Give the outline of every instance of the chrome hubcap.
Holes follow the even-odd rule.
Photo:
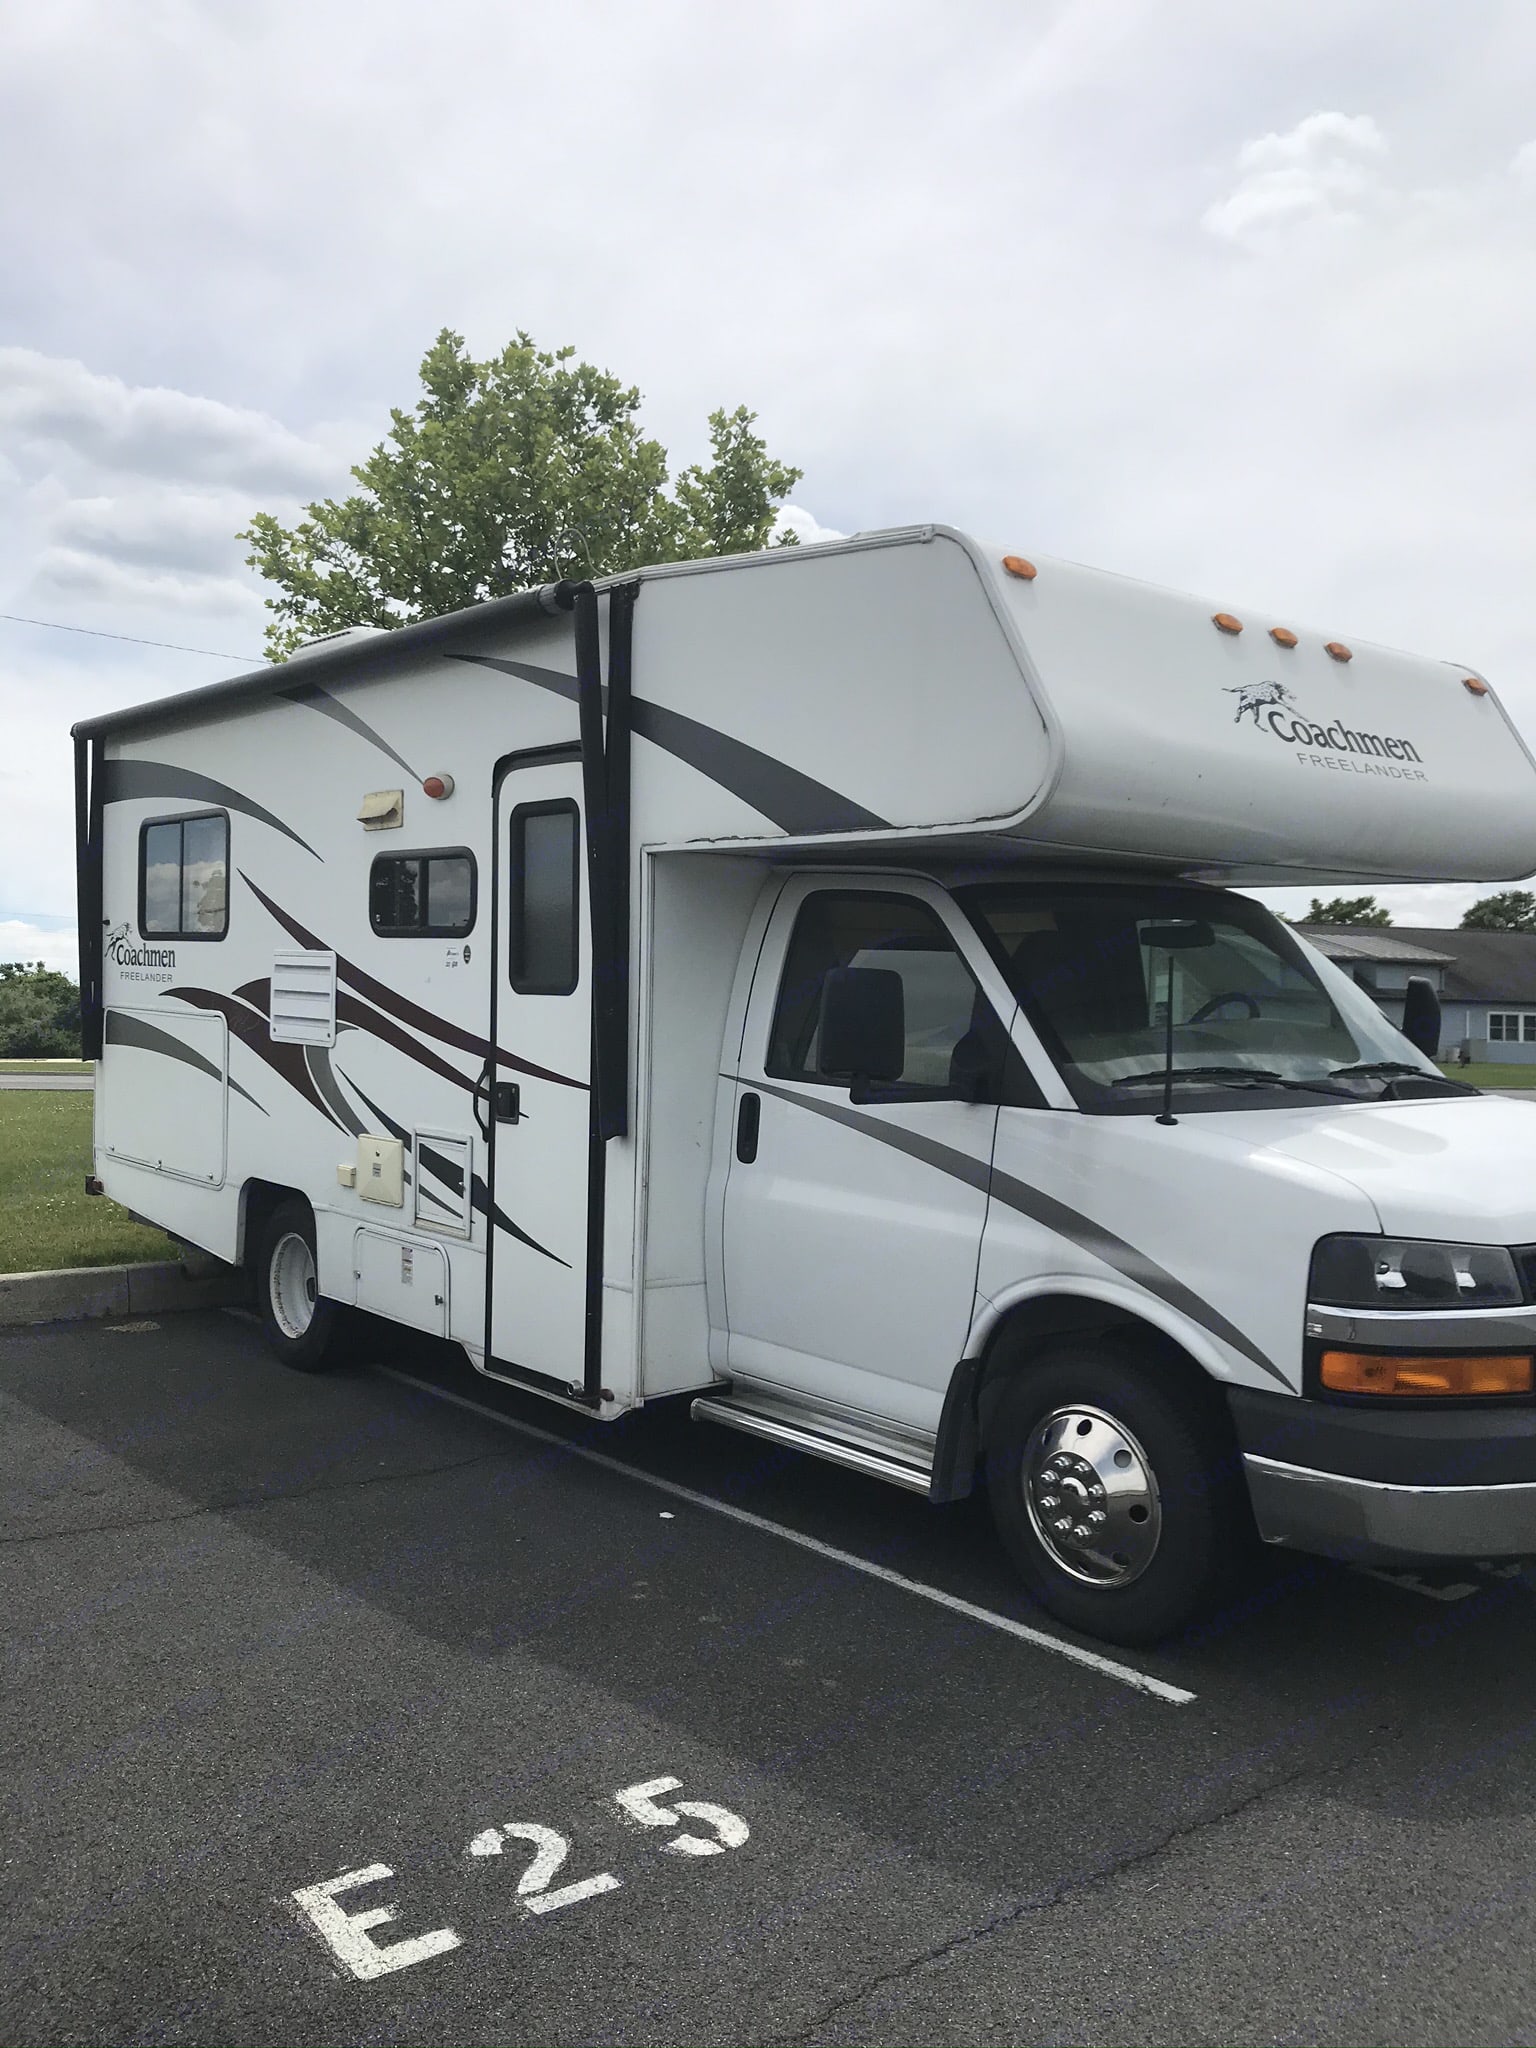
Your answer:
[[[272,1255],[269,1279],[269,1291],[273,1315],[278,1327],[288,1339],[297,1340],[305,1335],[313,1319],[317,1294],[315,1261],[309,1246],[303,1237],[295,1233],[289,1233],[280,1239]]]
[[[1026,1447],[1021,1476],[1026,1507],[1033,1529],[1055,1564],[1074,1578],[1102,1588],[1128,1585],[1148,1568],[1157,1550],[1161,1529],[1160,1499],[1150,1461],[1132,1433],[1107,1413],[1083,1403],[1056,1409],[1036,1426]]]

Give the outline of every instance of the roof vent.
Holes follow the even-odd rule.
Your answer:
[[[290,662],[324,651],[334,650],[346,645],[377,636],[388,629],[370,625],[355,625],[302,642],[287,658]]]

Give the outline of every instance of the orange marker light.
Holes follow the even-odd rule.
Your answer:
[[[1233,615],[1223,612],[1212,615],[1212,621],[1221,632],[1231,635],[1241,634],[1243,628],[1242,622]]]
[[[1332,641],[1325,644],[1325,650],[1335,661],[1346,663],[1352,659],[1352,650],[1342,642]]]
[[[1269,629],[1271,639],[1282,647],[1293,648],[1298,644],[1298,636],[1288,628],[1276,626]]]
[[[1034,580],[1037,574],[1037,570],[1034,564],[1026,558],[1014,554],[1003,557],[1002,565],[1006,572],[1012,576],[1021,580]]]
[[[1345,1393],[1429,1397],[1454,1397],[1527,1394],[1533,1389],[1532,1358],[1529,1354],[1472,1356],[1386,1355],[1330,1350],[1324,1352],[1319,1366],[1322,1386]]]
[[[1481,679],[1474,677],[1465,677],[1463,681],[1463,687],[1472,694],[1485,697],[1488,693],[1488,687]]]

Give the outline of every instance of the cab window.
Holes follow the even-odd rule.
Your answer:
[[[765,1069],[769,1076],[818,1085],[848,1087],[848,1077],[824,1072],[819,1059],[819,1025],[823,984],[834,968],[875,968],[897,973],[902,983],[906,1056],[895,1087],[931,1093],[959,1090],[953,1064],[957,1045],[974,1032],[982,1035],[1003,1059],[1005,1034],[945,927],[927,907],[911,899],[885,894],[825,891],[809,897],[798,913],[777,997]]]

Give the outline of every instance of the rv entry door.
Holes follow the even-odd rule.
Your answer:
[[[573,747],[513,758],[503,764],[496,783],[491,1039],[494,1052],[481,1077],[476,1109],[488,1145],[490,1191],[487,1371],[510,1377],[531,1374],[572,1387],[583,1379],[587,1290],[591,1045],[591,962],[578,750]]]

